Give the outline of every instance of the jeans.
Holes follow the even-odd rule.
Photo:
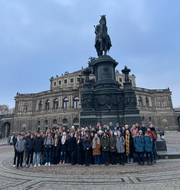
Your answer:
[[[116,152],[111,152],[111,163],[112,165],[116,164]]]
[[[141,163],[141,155],[142,157],[142,161],[144,164],[144,152],[137,152],[138,154],[138,163]]]
[[[45,149],[46,157],[46,162],[50,162],[51,160],[51,148],[47,149]]]
[[[100,163],[100,155],[95,155],[97,156],[94,156],[95,161],[95,165],[99,165]]]
[[[119,159],[119,163],[122,164],[123,163],[124,165],[125,159],[125,153],[118,153]],[[122,156],[122,161],[121,159]]]
[[[41,152],[35,152],[34,164],[36,164],[34,165],[40,164],[41,154]],[[37,162],[37,158],[38,156],[38,160]]]
[[[60,161],[61,159],[62,161],[62,157],[64,153],[64,159],[63,160],[66,160],[66,152],[61,152]]]
[[[89,165],[90,151],[91,150],[85,150],[85,164],[88,165]]]
[[[19,164],[22,168],[23,158],[24,151],[22,152],[17,152],[18,157],[17,162],[17,169],[19,166]]]
[[[30,160],[30,164],[34,163],[33,162],[33,154],[34,154],[33,150],[27,150],[27,161],[26,163],[28,166],[29,162],[29,158]]]
[[[152,163],[153,162],[153,159],[152,159],[152,153],[151,152],[146,152],[146,158],[148,163],[149,162],[149,155],[150,155],[150,162]],[[148,155],[148,154],[150,154]]]
[[[133,158],[130,158],[128,155],[127,158],[127,162],[132,162],[133,164]]]
[[[153,141],[153,149],[154,161],[156,161],[157,148],[156,147],[156,139],[154,143]]]

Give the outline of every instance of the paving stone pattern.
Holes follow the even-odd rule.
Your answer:
[[[76,165],[72,166],[68,164],[62,165],[41,166],[34,168],[30,168],[16,169],[12,167],[13,156],[14,154],[12,146],[2,145],[4,146],[0,146],[0,189],[27,190],[31,189],[32,190],[41,189],[39,190],[50,189],[54,190],[61,189],[66,189],[64,190],[73,189],[93,189],[123,189],[137,189],[139,190],[144,189],[149,190],[155,189],[180,190],[180,159],[166,160],[158,160],[157,163],[152,166],[138,166],[137,163],[131,164],[127,164],[124,166],[116,165],[115,167],[114,165],[104,166],[105,165],[97,166],[92,165],[89,167]],[[171,145],[176,145],[180,138],[180,134],[172,134],[167,136],[167,140],[171,141]]]

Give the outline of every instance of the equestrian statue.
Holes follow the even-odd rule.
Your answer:
[[[111,41],[109,36],[107,32],[106,19],[106,15],[102,15],[98,25],[93,27],[95,27],[95,32],[96,36],[95,41],[95,46],[97,53],[98,56],[102,56],[103,54],[103,50],[105,56],[108,50],[109,52],[111,45],[112,47],[111,42]]]

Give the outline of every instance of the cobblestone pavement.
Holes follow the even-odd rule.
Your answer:
[[[14,154],[12,146],[2,145],[4,146],[0,146],[0,189],[27,190],[31,189],[32,190],[38,189],[42,190],[47,189],[84,189],[126,189],[136,189],[140,190],[142,189],[151,190],[155,189],[180,190],[180,159],[166,160],[158,160],[157,163],[152,166],[139,166],[135,163],[131,165],[127,164],[124,166],[117,165],[115,166],[110,165],[106,167],[104,165],[98,166],[92,166],[88,167],[84,166],[77,166],[79,165],[72,166],[68,164],[62,165],[41,166],[36,168],[30,168],[16,169],[12,167],[12,159]],[[176,134],[171,134],[166,136],[167,144],[173,144],[177,145],[180,138],[180,133]],[[173,141],[169,143],[168,141]]]

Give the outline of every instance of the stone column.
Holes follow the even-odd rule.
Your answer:
[[[54,103],[53,100],[55,99],[51,98],[50,99],[50,109],[53,109],[54,104],[53,106]]]

